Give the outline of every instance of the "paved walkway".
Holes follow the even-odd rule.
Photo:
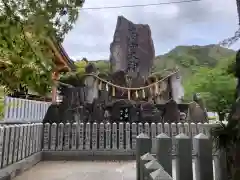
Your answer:
[[[16,177],[12,180],[80,180],[78,179],[85,180],[136,180],[136,170],[135,161],[112,162],[106,161],[108,162],[98,161],[93,162],[87,161],[44,161],[39,163],[30,169],[19,176]],[[176,176],[175,161],[173,161],[173,180]],[[193,172],[193,180],[195,180],[195,169]],[[195,164],[193,162],[193,169],[195,168]]]
[[[130,161],[128,162],[105,162],[101,161],[91,162],[57,161],[49,161],[45,162],[41,162],[19,176],[16,177],[12,180],[70,180],[100,180],[135,180],[136,178],[135,162]]]

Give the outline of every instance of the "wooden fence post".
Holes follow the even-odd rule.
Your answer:
[[[212,143],[207,136],[201,133],[194,137],[194,151],[196,154],[196,166],[195,164],[196,172],[196,179],[199,180],[213,180],[213,173],[212,154]]]
[[[165,134],[163,133],[156,136],[156,157],[158,161],[164,169],[168,174],[172,175],[172,139],[168,136]]]
[[[179,180],[193,180],[192,163],[192,142],[190,138],[184,134],[180,134],[175,137],[176,145],[176,179]]]
[[[139,169],[141,168],[140,166],[141,156],[151,151],[151,141],[150,137],[149,137],[146,135],[142,133],[141,134],[137,136],[136,143],[136,169],[137,175],[136,173],[137,180],[140,180],[140,171],[144,169]]]

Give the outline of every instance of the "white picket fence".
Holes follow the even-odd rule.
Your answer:
[[[4,100],[4,121],[7,122],[41,122],[43,119],[47,110],[51,103],[49,102],[38,101],[25,99],[15,98],[6,96]]]

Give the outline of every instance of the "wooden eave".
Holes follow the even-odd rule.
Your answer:
[[[54,61],[57,67],[56,71],[61,72],[70,72],[74,70],[74,66],[71,61],[64,49],[60,44],[58,44],[54,38],[47,38],[46,41],[48,45],[49,45],[53,52],[55,56]]]

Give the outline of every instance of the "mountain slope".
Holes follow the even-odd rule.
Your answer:
[[[160,71],[167,68],[171,68],[177,66],[180,68],[183,75],[185,77],[192,74],[198,67],[202,66],[211,67],[215,67],[220,61],[225,60],[235,55],[236,52],[230,49],[225,48],[215,45],[208,45],[206,46],[178,46],[169,52],[163,55],[157,56],[156,57],[154,63],[154,71]]]
[[[178,46],[173,49],[167,53],[163,55],[156,56],[154,62],[153,72],[160,72],[165,69],[170,68],[176,67],[177,65],[180,69],[184,80],[185,79],[193,73],[197,69],[201,66],[211,67],[215,67],[219,62],[227,59],[235,55],[236,52],[230,49],[224,48],[217,45],[208,45],[204,46]],[[109,61],[103,60],[100,60],[96,61],[90,61],[94,63],[95,63],[97,68],[101,71],[105,72],[109,71]]]

